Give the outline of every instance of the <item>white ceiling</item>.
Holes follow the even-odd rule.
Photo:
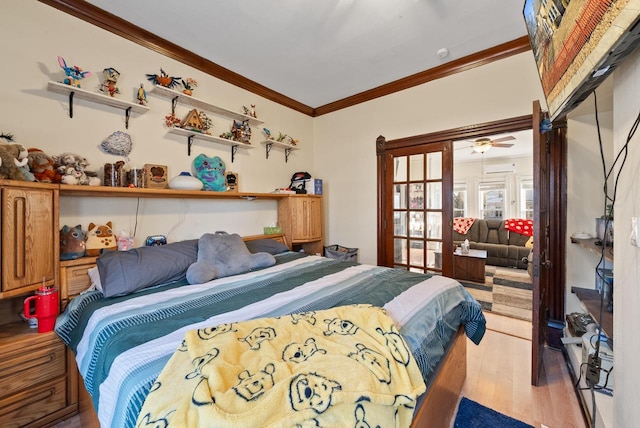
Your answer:
[[[522,13],[524,1],[502,0],[201,0],[86,0],[92,4],[238,74],[306,105],[315,108],[438,66],[526,35],[526,29]],[[436,52],[442,48],[448,49],[449,56],[441,59]],[[166,70],[169,74],[181,75],[182,70]],[[157,64],[150,69],[150,73],[163,65]]]

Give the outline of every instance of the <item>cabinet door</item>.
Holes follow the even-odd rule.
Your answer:
[[[55,233],[54,205],[53,194],[52,190],[4,187],[2,191],[2,232],[1,236],[2,252],[2,292],[10,291],[41,284],[44,278],[45,282],[53,284],[55,277],[56,246]]]
[[[290,198],[291,206],[291,218],[292,236],[294,241],[304,241],[309,239],[308,200],[306,197],[297,197],[293,198]]]
[[[307,202],[308,202],[308,238],[312,240],[321,239],[322,237],[322,199],[318,198],[309,198]]]

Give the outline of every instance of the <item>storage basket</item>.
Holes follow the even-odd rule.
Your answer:
[[[338,245],[324,246],[324,256],[328,258],[342,261],[355,262],[357,261],[358,248],[350,248]]]

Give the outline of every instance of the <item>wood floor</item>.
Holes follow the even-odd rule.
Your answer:
[[[467,378],[461,394],[472,400],[538,428],[586,428],[586,424],[582,415],[565,361],[561,352],[549,349],[545,349],[543,370],[540,387],[530,386],[531,348],[531,323],[486,312],[488,330],[479,347],[469,342],[467,348]],[[54,426],[56,428],[82,428],[77,417]]]
[[[539,428],[550,427],[583,428],[587,426],[582,414],[564,358],[561,352],[548,348],[544,352],[544,366],[539,387],[530,386],[531,358],[531,323],[485,312],[488,330],[479,347],[469,341],[467,349],[467,379],[463,387],[462,395],[485,406]]]

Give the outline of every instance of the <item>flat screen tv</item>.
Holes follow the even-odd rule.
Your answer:
[[[581,103],[634,49],[640,45],[640,0],[525,0],[523,14],[551,120],[564,116]]]

